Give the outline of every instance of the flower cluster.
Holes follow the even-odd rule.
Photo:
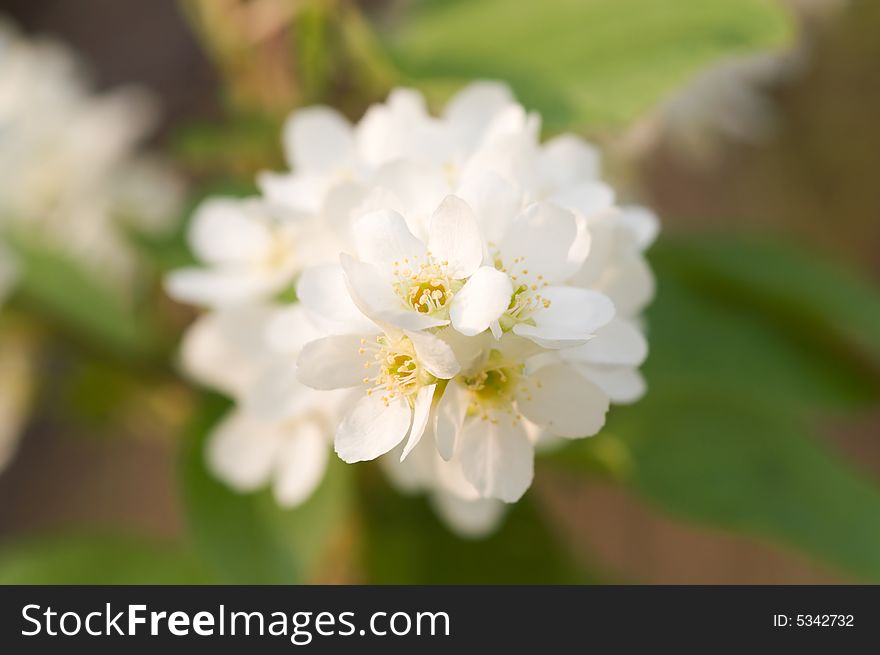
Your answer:
[[[389,475],[404,488],[428,491],[440,513],[460,532],[483,533],[496,523],[504,503],[516,502],[531,484],[536,444],[592,436],[602,428],[610,403],[634,402],[645,390],[638,369],[648,350],[637,319],[653,292],[653,278],[642,254],[658,231],[655,217],[645,209],[618,207],[613,190],[599,178],[599,158],[593,147],[571,134],[540,143],[538,116],[524,111],[504,85],[480,81],[454,96],[440,116],[431,115],[418,92],[398,88],[354,125],[330,107],[312,107],[295,112],[285,125],[284,142],[291,172],[261,174],[259,198],[211,198],[195,212],[190,244],[204,265],[175,272],[166,283],[171,296],[213,309],[199,320],[183,343],[184,366],[199,380],[233,395],[238,406],[212,436],[207,455],[214,472],[238,489],[253,489],[272,480],[279,502],[299,503],[320,480],[331,440],[339,457],[348,463],[380,458]],[[297,304],[282,303],[294,286]]]

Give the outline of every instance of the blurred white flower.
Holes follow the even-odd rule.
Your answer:
[[[189,227],[189,244],[192,251],[205,266],[182,269],[171,273],[166,280],[166,288],[170,296],[180,301],[211,307],[228,306],[266,299],[283,290],[302,267],[301,257],[296,249],[303,245],[296,240],[296,220],[287,213],[256,198],[209,198],[196,209]]]
[[[122,88],[100,94],[93,94],[77,60],[66,48],[52,41],[25,38],[8,22],[0,17],[0,233],[10,230],[23,231],[77,257],[96,270],[114,272],[106,278],[120,286],[130,282],[137,269],[137,259],[124,238],[121,226],[125,223],[147,231],[163,230],[174,217],[182,194],[181,182],[157,159],[141,159],[134,150],[152,126],[155,109],[153,101],[142,89]]]
[[[271,484],[276,501],[283,506],[296,506],[308,498],[323,478],[330,448],[330,435],[338,416],[338,398],[315,392],[290,378],[286,378],[285,395],[268,403],[257,394],[261,377],[271,373],[280,356],[295,358],[299,340],[315,336],[304,319],[289,315],[290,311],[264,304],[256,304],[208,313],[198,319],[186,334],[181,351],[183,369],[197,382],[225,393],[238,403],[213,430],[207,441],[206,460],[210,470],[231,487],[241,492],[249,492]],[[280,317],[286,327],[296,324],[298,328],[281,335],[281,339],[264,338],[265,329]]]

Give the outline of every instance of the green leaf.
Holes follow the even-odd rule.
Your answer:
[[[79,261],[66,254],[32,240],[9,235],[9,240],[20,262],[21,274],[16,297],[28,308],[36,311],[95,346],[128,356],[141,356],[155,346],[151,323],[134,311],[132,299],[124,299],[95,273],[88,269]]]
[[[428,0],[414,4],[390,38],[389,48],[399,67],[417,83],[454,79],[497,78],[509,81],[526,106],[540,110],[549,128],[598,128],[619,126],[643,112],[709,62],[722,56],[778,46],[786,41],[790,31],[789,21],[780,3],[770,0],[677,0],[671,3],[646,0]]]
[[[658,244],[651,257],[658,280],[658,296],[646,314],[651,353],[644,368],[649,393],[635,406],[613,408],[608,425],[598,437],[576,443],[547,459],[574,469],[607,475],[631,486],[649,502],[683,518],[772,540],[826,561],[863,580],[880,581],[880,488],[817,439],[811,424],[824,413],[878,401],[877,375],[863,365],[875,338],[876,291],[830,263],[788,247],[745,242],[726,235],[686,240],[670,238]],[[846,346],[863,354],[848,353]]]
[[[24,540],[0,547],[0,585],[25,584],[203,584],[213,582],[192,554],[184,548],[151,543],[145,539],[78,535]]]
[[[240,584],[291,584],[309,582],[327,545],[348,517],[350,492],[349,483],[349,469],[331,456],[325,480],[307,502],[294,509],[282,509],[275,502],[268,490],[251,494],[238,494],[213,477],[205,468],[204,446],[211,429],[229,408],[228,402],[216,396],[206,397],[202,410],[193,423],[183,448],[181,474],[185,506],[196,546],[204,556],[216,575],[225,582]]]
[[[177,161],[192,174],[204,178],[251,179],[259,170],[269,169],[276,170],[284,167],[281,144],[281,124],[277,119],[257,114],[238,113],[220,124],[202,122],[192,123],[179,128],[172,136],[172,150]]]
[[[651,253],[652,264],[658,277],[658,295],[646,314],[651,353],[644,369],[652,391],[684,384],[698,386],[707,384],[732,396],[770,399],[799,411],[859,405],[879,397],[876,378],[865,371],[863,365],[849,357],[831,342],[832,334],[829,320],[825,325],[786,319],[782,312],[783,302],[764,303],[757,288],[746,293],[731,293],[725,285],[714,281],[707,268],[691,269],[684,275],[679,268],[685,264],[681,248],[670,240]],[[754,266],[770,271],[768,262],[753,262],[745,249],[739,258],[741,270]],[[792,280],[792,294],[798,294],[796,281]]]
[[[815,439],[804,423],[767,403],[763,405],[720,393],[709,386],[671,389],[655,388],[641,405],[615,413],[607,430],[629,445],[632,468],[626,481],[649,502],[683,518],[773,540],[800,550],[867,581],[880,582],[880,488],[856,472],[836,454]]]
[[[680,238],[666,243],[660,252],[663,262],[671,272],[695,286],[722,294],[739,306],[749,302],[754,310],[773,317],[793,336],[812,336],[813,346],[820,348],[874,373],[875,377],[880,373],[880,288],[869,284],[854,271],[822,254],[764,238],[723,235],[724,236]]]
[[[511,507],[499,530],[487,538],[474,540],[459,538],[439,522],[424,498],[405,496],[388,488],[376,475],[364,479],[360,489],[361,511],[364,518],[364,563],[368,583],[379,584],[564,584],[595,582],[595,577],[574,561],[548,530],[528,496]]]

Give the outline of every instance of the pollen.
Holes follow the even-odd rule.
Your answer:
[[[393,286],[395,292],[405,304],[419,313],[428,314],[434,314],[440,312],[449,305],[456,291],[461,285],[459,281],[451,279],[447,272],[448,262],[434,262],[428,254],[426,262],[418,263],[413,269],[407,268],[401,271],[394,270],[395,279]]]
[[[433,377],[420,366],[412,342],[405,337],[395,340],[381,334],[372,342],[366,342],[359,352],[366,356],[364,368],[374,368],[373,375],[363,377],[363,383],[369,387],[366,393],[370,396],[380,392],[382,400],[387,407],[394,399],[404,398],[411,402],[413,397],[421,387],[434,381]]]

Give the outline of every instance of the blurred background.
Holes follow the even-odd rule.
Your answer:
[[[27,34],[62,40],[85,60],[97,91],[134,83],[151,90],[161,112],[144,145],[164,157],[186,182],[181,222],[199,198],[219,190],[248,192],[256,171],[281,167],[280,125],[291,108],[319,101],[339,107],[353,119],[396,84],[415,85],[437,105],[471,78],[497,78],[509,82],[525,106],[543,113],[545,135],[574,130],[603,147],[606,174],[628,200],[652,207],[662,219],[661,237],[650,253],[659,291],[647,317],[651,355],[645,367],[650,391],[636,406],[615,409],[603,433],[539,460],[535,485],[487,541],[465,542],[445,531],[422,500],[391,492],[373,466],[338,467],[303,511],[282,512],[259,497],[234,497],[199,470],[198,437],[212,413],[173,370],[176,340],[195,314],[161,295],[160,273],[188,260],[180,226],[160,236],[133,236],[143,273],[134,305],[119,310],[122,327],[110,336],[45,290],[48,283],[28,274],[0,315],[1,393],[27,396],[19,449],[0,477],[0,582],[475,582],[796,583],[880,582],[880,137],[880,4],[871,0],[681,0],[668,4],[645,0],[325,0],[77,0],[1,0],[0,12]],[[300,564],[296,576],[266,563],[293,553]],[[146,346],[131,334],[148,324],[152,333]],[[114,306],[105,303],[93,311],[116,317]]]

